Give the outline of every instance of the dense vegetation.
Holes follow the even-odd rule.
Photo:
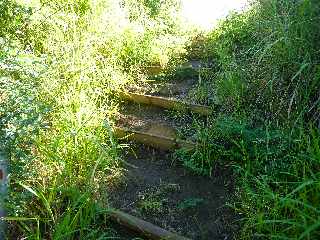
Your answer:
[[[116,143],[112,136],[110,119],[116,110],[116,104],[110,91],[117,88],[141,74],[141,66],[156,61],[165,64],[170,57],[172,45],[178,48],[179,32],[172,23],[175,16],[166,12],[178,7],[173,0],[154,7],[154,2],[134,1],[107,1],[36,1],[31,5],[21,5],[8,0],[1,4],[1,45],[1,148],[6,148],[10,158],[10,193],[7,206],[12,237],[24,236],[33,239],[51,238],[56,239],[96,239],[114,235],[103,222],[104,210],[107,206],[105,186],[117,181],[121,174],[119,153],[122,146]]]
[[[199,57],[213,65],[213,70],[202,71],[203,84],[198,87],[197,96],[206,96],[204,93],[214,90],[215,101],[223,105],[217,116],[209,122],[209,128],[205,131],[198,123],[198,136],[204,147],[200,147],[197,152],[187,156],[187,164],[199,171],[205,173],[207,169],[213,166],[215,161],[232,164],[239,174],[237,199],[232,205],[241,215],[241,238],[284,239],[318,239],[320,235],[319,205],[320,201],[320,183],[319,166],[320,154],[319,137],[320,77],[319,73],[320,5],[318,1],[280,1],[258,1],[248,12],[241,14],[232,14],[213,31],[198,41]],[[209,101],[205,97],[202,102]],[[202,165],[204,158],[206,165]]]
[[[116,184],[121,178],[123,161],[120,154],[125,145],[120,145],[112,136],[112,118],[117,109],[117,97],[112,91],[129,83],[133,84],[146,78],[145,70],[147,66],[158,64],[168,68],[185,58],[200,59],[211,67],[200,71],[199,85],[193,92],[199,101],[208,104],[218,103],[222,106],[217,113],[204,123],[195,117],[194,124],[200,145],[194,152],[178,151],[175,155],[184,161],[185,165],[200,174],[208,174],[217,163],[231,165],[238,175],[236,196],[229,204],[239,215],[240,239],[320,239],[320,148],[319,144],[320,80],[319,56],[320,46],[320,3],[316,0],[289,1],[283,0],[255,1],[249,10],[240,14],[232,14],[215,29],[208,33],[195,35],[184,26],[179,16],[179,5],[177,1],[144,0],[104,0],[100,1],[80,0],[31,1],[30,5],[8,0],[0,2],[1,19],[0,26],[0,87],[0,145],[8,154],[10,161],[10,193],[7,203],[10,238],[26,237],[30,239],[102,239],[116,235],[105,220],[107,206],[105,185]]]

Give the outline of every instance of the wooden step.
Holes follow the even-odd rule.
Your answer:
[[[202,115],[207,116],[212,114],[212,109],[207,106],[196,104],[192,104],[181,101],[176,99],[172,99],[163,97],[149,95],[145,95],[136,93],[128,92],[118,92],[120,98],[137,103],[141,104],[145,104],[152,105],[167,109],[172,109],[180,111],[189,111]]]
[[[114,136],[120,139],[126,139],[130,140],[150,146],[156,148],[164,150],[172,150],[180,148],[184,148],[188,150],[191,150],[195,148],[196,144],[192,142],[188,141],[180,140],[176,139],[176,138],[158,135],[142,131],[133,130],[128,128],[120,127],[114,127]]]
[[[180,236],[174,233],[170,232],[155,225],[151,223],[145,221],[136,217],[123,212],[118,210],[111,210],[108,212],[111,220],[123,226],[140,234],[148,239],[155,240],[190,240],[190,239]]]

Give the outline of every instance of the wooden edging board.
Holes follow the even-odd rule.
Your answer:
[[[189,111],[202,115],[206,116],[212,114],[212,109],[207,106],[202,105],[198,104],[192,104],[181,101],[180,100],[163,97],[148,95],[141,94],[129,92],[125,92],[119,91],[118,93],[120,97],[120,98],[138,103],[152,105],[168,109],[173,109],[183,111]]]
[[[118,210],[112,210],[108,212],[111,220],[123,226],[140,234],[144,236],[148,239],[155,240],[192,240],[173,233],[159,227],[153,224],[123,212]]]
[[[188,150],[191,150],[195,148],[196,144],[192,142],[179,140],[172,138],[165,137],[152,134],[134,130],[129,129],[120,127],[114,127],[114,135],[118,138],[124,138],[148,145],[157,148],[164,150],[171,150],[179,148],[184,148]]]

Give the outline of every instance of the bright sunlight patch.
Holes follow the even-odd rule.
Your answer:
[[[191,23],[203,29],[208,30],[214,27],[218,20],[223,18],[227,16],[230,11],[240,11],[244,9],[248,4],[248,0],[222,0],[224,1],[218,0],[182,0],[182,12],[184,17]]]

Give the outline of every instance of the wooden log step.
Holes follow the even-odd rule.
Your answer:
[[[141,104],[145,104],[157,106],[162,108],[171,109],[182,111],[189,111],[194,112],[198,114],[206,116],[212,114],[212,109],[207,106],[196,104],[192,104],[188,103],[175,99],[171,99],[163,97],[149,95],[145,95],[136,93],[128,92],[119,92],[119,94],[120,98],[137,103]]]
[[[188,150],[191,150],[195,148],[196,144],[192,142],[175,139],[176,138],[170,137],[162,136],[141,131],[134,130],[122,127],[114,127],[114,135],[118,138],[126,138],[130,140],[134,141],[150,146],[164,150],[171,150],[179,148],[184,148]]]
[[[140,234],[148,239],[155,240],[190,240],[190,239],[180,236],[174,233],[168,231],[148,222],[133,216],[118,210],[112,210],[109,212],[110,220],[111,220],[123,226]]]

